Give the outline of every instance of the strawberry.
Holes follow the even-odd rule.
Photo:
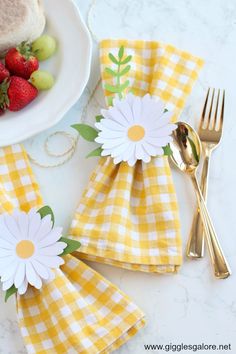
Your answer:
[[[5,67],[3,63],[0,62],[0,83],[1,83],[7,78],[11,75],[10,74],[6,67]]]
[[[18,111],[22,109],[26,106],[37,97],[38,91],[33,85],[26,80],[20,77],[13,76],[9,79],[4,80],[0,87],[0,109],[4,110],[7,108],[11,111]]]
[[[31,74],[39,68],[39,62],[37,58],[32,55],[31,46],[30,44],[26,42],[21,42],[23,43],[16,48],[13,48],[8,51],[5,57],[5,63],[6,67],[10,72],[13,75],[15,75],[26,79],[27,80],[30,78]]]

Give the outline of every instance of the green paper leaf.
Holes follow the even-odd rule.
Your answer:
[[[120,86],[120,92],[124,91],[129,85],[130,83],[128,79],[126,82],[125,80],[125,83],[121,85]]]
[[[67,245],[67,246],[64,250],[62,254],[60,254],[61,257],[66,255],[69,254],[70,254],[75,251],[79,248],[80,248],[81,244],[81,243],[75,240],[72,240],[66,237],[61,237],[59,241],[61,242],[65,242]]]
[[[107,98],[108,106],[113,106],[113,103],[114,97],[111,96]]]
[[[52,210],[49,206],[46,206],[42,207],[42,208],[38,210],[39,215],[40,214],[42,220],[45,216],[50,215],[51,215],[51,219],[54,226],[55,219],[54,214]]]
[[[6,291],[5,296],[5,302],[7,302],[9,298],[13,295],[17,293],[17,289],[14,284],[13,286],[12,284],[12,287]]]
[[[122,65],[124,65],[130,62],[132,58],[132,56],[130,55],[128,56],[124,59],[124,60],[119,63]]]
[[[121,76],[125,75],[126,74],[130,71],[131,67],[130,65],[126,66],[119,74]]]
[[[93,142],[98,135],[98,131],[92,127],[88,125],[84,124],[74,124],[76,125],[72,125],[72,128],[76,129],[83,138],[88,141]]]
[[[169,144],[167,146],[163,147],[164,154],[165,156],[169,156],[173,154],[173,152]]]
[[[129,85],[129,81],[124,82],[126,83],[121,84],[120,79],[123,76],[128,73],[132,66],[128,65],[122,70],[121,71],[121,66],[127,64],[132,58],[131,54],[122,60],[124,56],[124,46],[121,46],[118,52],[118,58],[117,58],[111,53],[108,54],[109,58],[117,67],[116,69],[106,68],[105,69],[106,73],[108,73],[114,77],[116,82],[112,85],[107,83],[105,83],[104,88],[111,93],[116,94],[117,94],[120,99],[123,97],[123,92]],[[108,98],[108,102],[109,106],[113,105],[112,98]]]
[[[191,146],[194,157],[197,163],[198,162],[199,164],[199,157],[197,153],[197,150],[195,144],[191,138],[189,137],[187,137],[188,140]]]
[[[89,153],[86,157],[86,158],[93,157],[101,156],[102,148],[100,147],[96,149]]]
[[[109,57],[111,61],[117,65],[119,65],[119,61],[116,59],[112,53],[109,53]]]
[[[117,86],[113,86],[109,84],[106,83],[104,86],[107,91],[114,93],[120,93],[126,89],[129,85],[129,80],[127,80],[124,84]]]
[[[119,50],[118,55],[119,59],[123,59],[122,58],[124,54],[124,46],[121,46]]]
[[[107,67],[106,69],[105,67],[105,72],[114,77],[116,77],[118,74],[113,70]]]
[[[105,118],[101,115],[97,115],[95,118],[96,122],[99,122],[103,119]]]
[[[105,85],[104,86],[107,91],[114,93],[118,93],[119,91],[119,87],[110,85],[110,84],[105,83]]]

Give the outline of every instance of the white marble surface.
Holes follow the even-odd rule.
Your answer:
[[[187,104],[182,117],[197,127],[199,114],[206,90],[209,85],[226,89],[225,135],[222,144],[215,152],[212,163],[209,190],[209,208],[225,253],[231,265],[233,274],[229,279],[221,281],[214,279],[211,268],[208,255],[202,260],[196,262],[185,260],[179,274],[172,276],[160,276],[137,273],[96,264],[91,265],[97,270],[131,296],[147,315],[147,326],[133,339],[119,350],[118,354],[145,354],[144,344],[181,344],[199,344],[203,342],[210,344],[231,344],[232,352],[236,352],[236,288],[235,284],[236,264],[236,244],[235,239],[236,221],[235,212],[236,190],[235,185],[236,175],[235,160],[236,126],[235,122],[236,102],[235,98],[236,56],[235,46],[236,40],[236,2],[232,0],[118,0],[97,0],[91,12],[91,26],[98,38],[117,37],[156,39],[172,43],[184,49],[189,50],[205,59],[206,64]],[[85,142],[80,142],[75,155],[71,161],[63,167],[47,170],[34,167],[46,202],[52,206],[56,213],[57,220],[67,228],[89,174],[96,162],[92,159],[88,160],[83,159],[87,150],[91,148]],[[21,354],[25,352],[16,321],[14,303],[10,300],[6,306],[3,302],[3,294],[0,292],[0,354]],[[191,222],[195,200],[190,183],[185,177],[174,171],[174,176],[180,203],[183,240],[183,247],[185,247]],[[71,133],[70,124],[79,121],[82,110],[99,77],[98,52],[94,42],[94,55],[90,81],[83,96],[65,117],[62,122],[51,130],[65,129]],[[28,150],[44,162],[49,160],[42,153],[41,144],[50,132],[46,132],[26,143]],[[88,119],[99,111],[99,104],[102,104],[102,94],[98,91],[88,110]],[[86,18],[91,0],[76,0],[82,13]],[[63,149],[65,142],[61,140],[54,144]]]

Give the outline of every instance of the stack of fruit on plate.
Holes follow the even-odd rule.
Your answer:
[[[56,47],[56,42],[54,38],[47,35],[43,35],[31,44],[23,42],[15,48],[11,48],[7,53],[5,57],[5,65],[0,61],[0,114],[4,113],[6,109],[13,111],[18,111],[22,109],[38,96],[38,90],[46,90],[51,88],[54,83],[54,78],[50,73],[39,69],[39,61],[48,59],[55,51]]]
[[[41,1],[35,0],[24,0],[23,2],[18,0],[11,1],[7,0],[2,0],[7,10],[0,27],[0,52],[2,59],[0,62],[0,116],[7,110],[15,112],[21,110],[31,102],[38,96],[38,92],[42,90],[49,90],[54,84],[54,78],[52,74],[39,68],[40,62],[48,59],[55,53],[57,45],[56,40],[52,37],[48,35],[41,35],[45,26],[45,20]],[[14,11],[9,11],[9,6],[14,6]],[[15,22],[14,33],[12,27],[8,27]],[[15,40],[12,42],[12,37]]]

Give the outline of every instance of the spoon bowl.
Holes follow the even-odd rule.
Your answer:
[[[201,142],[197,133],[190,125],[184,122],[179,122],[175,125],[177,125],[177,129],[172,133],[173,140],[170,144],[171,149],[173,153],[171,156],[171,159],[176,166],[182,171],[191,174],[195,173],[196,169],[198,168],[202,151],[202,147]]]

